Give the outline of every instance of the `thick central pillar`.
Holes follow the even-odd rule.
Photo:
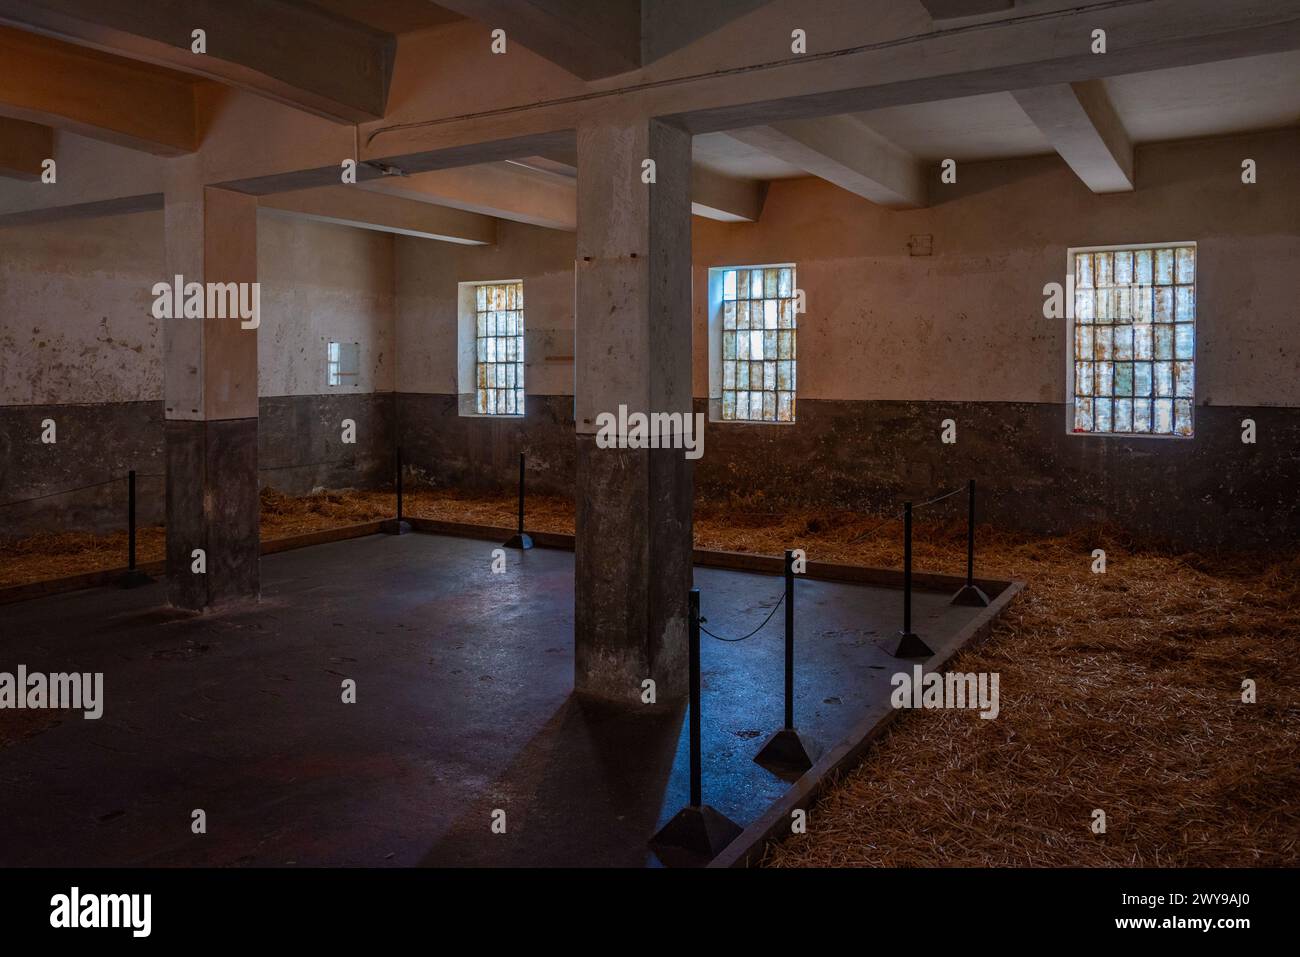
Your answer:
[[[682,129],[654,120],[612,118],[578,131],[578,219],[576,277],[575,410],[577,438],[575,659],[576,691],[635,705],[643,702],[644,681],[653,680],[658,704],[684,699],[687,689],[687,601],[691,580],[693,477],[679,440],[674,448],[599,448],[596,437],[602,413],[690,413],[692,405],[691,240],[691,136]]]
[[[257,460],[258,392],[257,331],[246,307],[258,302],[256,254],[257,197],[206,187],[178,172],[167,185],[165,216],[167,274],[158,279],[182,295],[173,297],[171,318],[163,318],[166,487],[166,546],[169,601],[177,607],[197,610],[259,596],[259,504]],[[202,292],[201,316],[193,295]]]

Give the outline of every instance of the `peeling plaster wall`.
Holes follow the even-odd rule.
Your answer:
[[[152,284],[165,279],[163,213],[146,212],[0,229],[0,502],[34,497],[140,471],[140,521],[162,521],[162,485],[153,476],[162,471],[162,339],[160,322],[152,317]],[[391,481],[393,403],[394,247],[391,235],[262,214],[258,232],[258,275],[262,297],[259,336],[259,462],[262,484],[300,493],[316,487],[379,487]],[[57,527],[120,527],[125,517],[125,482],[44,499],[0,512],[0,535]],[[332,390],[325,385],[325,338],[361,342],[361,371],[356,387]],[[41,422],[48,416],[58,424],[58,443],[40,443]],[[357,444],[342,445],[340,425],[346,417],[357,423]]]
[[[573,313],[575,234],[503,221],[499,223],[497,244],[490,246],[465,246],[397,236],[396,245],[398,297],[396,315],[397,338],[401,345],[397,363],[397,392],[457,394],[457,363],[458,283],[522,279],[525,299],[525,395],[573,395]]]
[[[262,319],[258,334],[259,396],[342,395],[393,391],[394,279],[394,237],[390,234],[293,218],[261,210],[258,223],[258,275],[262,290]],[[360,343],[360,373],[356,383],[345,388],[326,385],[326,341],[331,340]]]
[[[95,218],[82,218],[0,229],[0,504],[102,482],[108,484],[0,509],[0,537],[40,530],[63,530],[125,525],[127,484],[121,480],[132,467],[139,472],[140,520],[160,521],[163,511],[162,481],[154,477],[162,472],[162,330],[151,314],[151,287],[163,272],[163,219],[157,211]],[[43,422],[54,421],[57,442],[42,443]]]
[[[151,316],[153,283],[164,280],[162,213],[145,212],[0,229],[0,405],[95,403],[161,399],[162,393],[162,342],[160,322]],[[361,342],[361,376],[350,392],[385,392],[393,389],[394,260],[392,235],[263,214],[259,215],[258,274],[262,289],[258,339],[260,396],[345,394],[325,386],[325,342],[327,338]]]
[[[151,317],[152,286],[163,274],[163,223],[160,211],[71,220],[0,229],[0,405],[127,402],[162,399],[162,335],[159,321]]]
[[[297,495],[318,488],[372,488],[386,485],[392,476],[395,288],[394,235],[289,217],[262,210],[258,219],[258,273],[262,288],[262,321],[259,330],[259,461],[262,485]],[[331,388],[326,381],[326,348],[328,340],[359,343],[359,373],[355,383]],[[355,444],[342,443],[343,421],[355,423]]]

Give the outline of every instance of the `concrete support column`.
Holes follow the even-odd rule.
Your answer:
[[[637,412],[690,413],[692,405],[691,296],[691,136],[682,129],[654,120],[612,118],[578,131],[578,216],[576,281],[575,412],[577,439],[575,644],[575,690],[639,706],[644,679],[654,679],[659,704],[684,699],[687,689],[687,595],[691,582],[693,471],[681,448],[599,448],[595,442],[600,413]],[[646,184],[646,160],[653,160],[653,183]]]
[[[257,199],[253,196],[207,187],[178,176],[167,184],[165,218],[167,275],[160,280],[173,287],[179,280],[186,299],[197,290],[189,283],[203,284],[203,318],[181,315],[163,320],[166,484],[166,542],[169,600],[177,607],[197,610],[259,595],[259,506],[257,460],[258,392],[257,334],[230,304],[255,302],[252,284],[256,282]],[[203,550],[204,572],[195,571],[195,549]]]

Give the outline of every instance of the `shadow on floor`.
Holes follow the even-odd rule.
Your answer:
[[[662,814],[665,788],[672,770],[686,709],[648,709],[634,712],[574,693],[520,752],[516,761],[479,797],[474,800],[421,861],[422,866],[472,865],[477,866],[544,864],[552,866],[584,866],[596,859],[614,866],[643,866],[654,859],[645,846]],[[505,811],[505,833],[492,833],[493,811]]]

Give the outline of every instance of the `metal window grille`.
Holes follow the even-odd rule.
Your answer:
[[[739,421],[794,422],[796,407],[796,287],[794,266],[780,266],[728,269],[723,272],[722,335],[722,419]]]
[[[1072,349],[1072,432],[1086,434],[1140,434],[1192,437],[1195,390],[1196,247],[1192,244],[1076,251],[1074,255],[1075,300]]]
[[[478,285],[475,290],[476,312],[476,411],[481,414],[523,415],[524,411],[524,308],[522,282]]]

